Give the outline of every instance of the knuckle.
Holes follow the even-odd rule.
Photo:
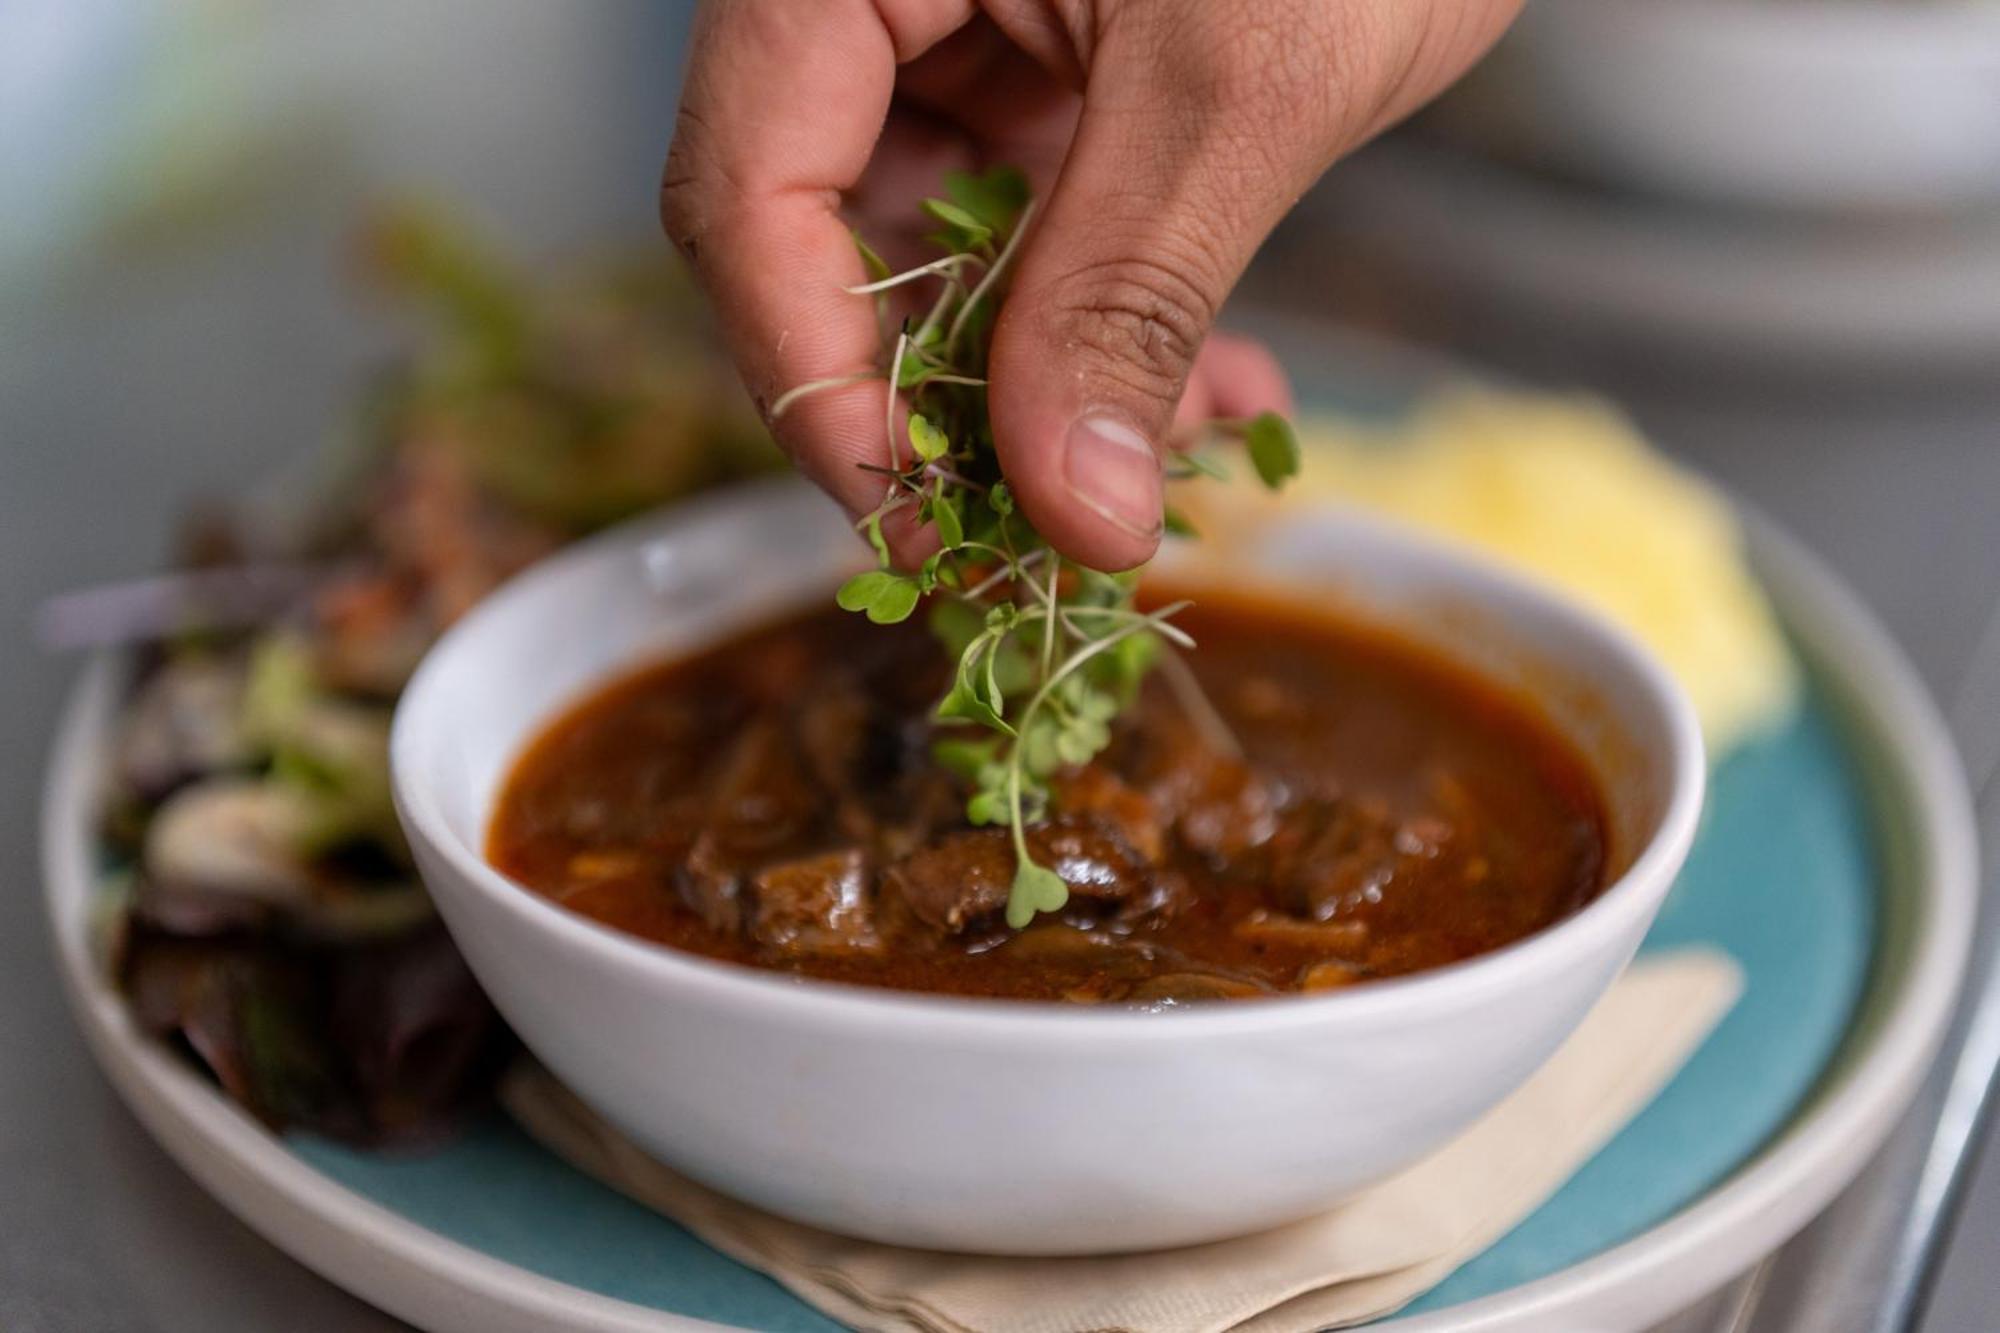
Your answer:
[[[1260,0],[1247,5],[1194,5],[1182,11],[1178,28],[1157,35],[1178,103],[1191,112],[1206,117],[1233,117],[1268,128],[1282,125],[1323,127],[1338,121],[1345,88],[1351,83],[1349,62],[1370,49],[1369,34],[1355,30],[1369,26],[1368,5],[1330,5],[1321,0]]]
[[[1063,305],[1055,312],[1057,345],[1096,355],[1102,372],[1130,391],[1169,404],[1178,400],[1189,369],[1214,316],[1214,304],[1201,281],[1180,264],[1147,259],[1123,259],[1098,263],[1072,273],[1058,285]]]
[[[659,195],[659,219],[664,232],[671,242],[691,264],[699,258],[700,228],[690,181],[674,173],[674,163],[670,160],[661,184]]]
[[[659,219],[667,237],[691,263],[699,263],[702,238],[714,223],[711,204],[718,186],[727,185],[726,178],[718,179],[720,168],[712,147],[708,124],[697,114],[684,106],[678,112],[674,137],[669,148],[659,190]]]

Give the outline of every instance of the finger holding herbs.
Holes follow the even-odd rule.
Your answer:
[[[943,197],[924,201],[942,258],[893,274],[861,243],[872,277],[850,289],[855,300],[874,300],[885,331],[881,378],[896,386],[883,417],[883,462],[863,465],[879,485],[879,499],[857,524],[877,553],[877,567],[851,578],[837,593],[838,605],[880,624],[898,623],[928,607],[931,629],[956,662],[950,685],[934,709],[937,758],[969,786],[968,820],[1010,828],[1017,864],[1006,919],[1016,929],[1064,906],[1069,890],[1057,871],[1034,860],[1024,831],[1047,815],[1052,780],[1066,768],[1089,763],[1111,743],[1113,725],[1157,660],[1195,645],[1172,621],[1187,602],[1143,610],[1137,602],[1138,571],[1103,572],[1072,561],[1048,543],[1021,510],[998,458],[987,400],[988,353],[1010,274],[1035,209],[1024,177],[1005,168],[978,175],[948,174]],[[1298,471],[1298,443],[1283,416],[1265,414],[1206,422],[1166,469],[1168,478],[1228,475],[1219,443],[1238,442],[1249,468],[1273,489]],[[895,569],[882,529],[894,522],[922,524],[935,534],[937,548],[914,569]],[[855,381],[847,377],[801,384],[773,404],[774,416]],[[889,325],[890,292],[921,292],[916,314]],[[1219,726],[1216,713],[1198,698],[1183,700],[1204,727]],[[1198,691],[1184,670],[1175,674],[1176,689]]]

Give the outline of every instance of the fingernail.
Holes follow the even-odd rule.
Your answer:
[[[1157,454],[1146,437],[1120,419],[1100,412],[1081,416],[1069,429],[1065,450],[1065,481],[1077,500],[1115,526],[1141,540],[1152,540],[1160,534],[1163,504],[1163,481]]]

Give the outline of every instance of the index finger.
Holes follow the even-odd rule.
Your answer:
[[[874,371],[881,347],[871,303],[842,289],[866,281],[859,254],[837,211],[841,194],[860,179],[887,117],[898,61],[909,59],[965,21],[971,0],[922,0],[897,6],[893,25],[870,0],[718,0],[703,7],[697,22],[675,135],[661,188],[661,218],[669,237],[687,258],[715,307],[729,351],[763,414],[788,390],[810,382]],[[888,463],[886,382],[870,381],[806,396],[771,425],[780,443],[804,472],[857,516],[882,499],[883,482],[855,465]]]

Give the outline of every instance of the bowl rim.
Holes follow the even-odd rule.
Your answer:
[[[1692,845],[1706,791],[1707,755],[1693,703],[1663,664],[1630,633],[1597,611],[1458,545],[1374,516],[1328,507],[1298,508],[1298,519],[1339,525],[1366,541],[1396,545],[1447,568],[1480,605],[1513,604],[1503,620],[1525,613],[1554,619],[1592,639],[1634,684],[1665,735],[1666,803],[1646,841],[1619,876],[1576,912],[1521,939],[1459,962],[1327,993],[1274,996],[1270,1002],[1198,1006],[1168,1014],[1133,1009],[903,991],[794,975],[709,958],[639,938],[561,906],[504,874],[452,830],[430,786],[418,779],[431,700],[450,694],[444,673],[463,644],[506,615],[526,592],[636,546],[738,511],[779,502],[808,488],[790,478],[743,485],[636,518],[564,549],[515,575],[453,626],[426,654],[396,706],[390,741],[392,790],[398,816],[411,839],[431,849],[475,894],[524,925],[547,933],[553,947],[600,956],[604,966],[638,970],[711,1002],[763,1008],[770,1017],[818,1027],[842,1027],[853,1021],[900,1029],[933,1026],[957,1038],[1033,1038],[1039,1041],[1176,1040],[1416,1015],[1425,1010],[1457,1011],[1517,985],[1564,957],[1583,952],[1615,918],[1646,911],[1663,899]],[[636,658],[595,677],[601,685],[636,665]]]

